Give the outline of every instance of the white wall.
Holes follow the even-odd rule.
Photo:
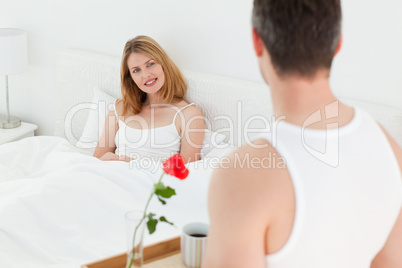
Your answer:
[[[251,37],[251,18],[252,0],[126,0],[112,1],[100,0],[96,1],[84,0],[0,0],[0,27],[10,27],[28,29],[29,55],[30,71],[9,77],[11,111],[13,115],[20,116],[23,121],[39,124],[37,135],[53,135],[53,107],[51,101],[54,96],[53,85],[53,69],[57,50],[65,48],[75,48],[108,54],[114,56],[120,56],[124,45],[127,40],[139,34],[149,35],[157,40],[180,67],[185,69],[231,76],[258,81],[262,81],[252,49]],[[395,0],[344,0],[344,48],[335,61],[331,80],[335,93],[341,96],[361,99],[402,108],[402,32],[402,18],[397,16],[402,12],[402,2]],[[4,77],[0,78],[0,113],[5,114]]]
[[[402,1],[396,0],[384,0],[380,1],[372,0],[343,0],[342,3],[344,16],[343,25],[344,46],[340,54],[336,59],[333,67],[332,78],[332,85],[335,92],[341,95],[402,108]]]

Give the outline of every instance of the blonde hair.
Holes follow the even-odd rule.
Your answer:
[[[147,94],[140,89],[135,83],[132,78],[127,63],[128,57],[133,53],[139,53],[147,56],[151,58],[161,65],[163,69],[165,77],[165,81],[161,89],[160,89],[162,101],[168,103],[174,101],[181,101],[187,90],[187,85],[182,74],[178,68],[158,43],[148,36],[138,36],[126,42],[124,49],[121,64],[121,69],[120,73],[121,77],[121,87],[123,106],[122,114],[124,115],[129,111],[135,114],[139,113],[142,109],[143,103],[145,102]]]

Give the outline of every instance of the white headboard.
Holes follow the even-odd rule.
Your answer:
[[[223,76],[206,74],[188,71],[182,71],[188,83],[188,89],[185,99],[190,102],[194,102],[202,110],[207,122],[207,127],[213,131],[217,130],[227,136],[227,141],[236,146],[244,143],[246,138],[242,130],[246,124],[250,128],[263,129],[271,120],[271,103],[269,89],[265,84]],[[88,116],[88,109],[84,109],[74,113],[69,113],[77,104],[90,103],[92,99],[94,86],[117,98],[121,97],[119,72],[120,64],[120,58],[78,50],[64,50],[59,52],[57,60],[55,84],[56,94],[55,135],[65,137],[65,127],[70,128],[77,141],[81,135]],[[381,105],[341,98],[345,103],[362,108],[372,114],[390,133],[402,146],[402,110]],[[67,114],[74,114],[71,125],[65,126],[65,119]],[[254,121],[246,121],[252,117]]]
[[[93,90],[95,86],[109,94],[115,97],[121,97],[120,86],[120,80],[119,67],[120,61],[118,58],[77,50],[63,50],[58,53],[55,76],[56,101],[55,122],[55,136],[66,137],[65,132],[65,119],[70,110],[78,104],[87,103],[91,102],[93,95]],[[89,113],[87,108],[75,113],[71,127],[72,132],[78,141],[82,133]]]

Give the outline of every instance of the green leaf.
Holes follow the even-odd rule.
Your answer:
[[[159,219],[159,221],[165,222],[171,225],[175,225],[173,223],[168,221],[164,216],[161,216]]]
[[[158,196],[158,200],[164,205],[166,205],[166,201],[164,200],[159,197]]]
[[[165,187],[164,184],[161,182],[154,184],[154,189],[156,190],[160,189],[161,190],[166,189],[166,185]]]
[[[169,198],[174,195],[176,195],[175,190],[169,187],[160,188],[160,186],[155,192],[155,194],[164,198]]]
[[[154,233],[156,229],[156,226],[158,222],[158,220],[153,218],[154,215],[155,217],[155,214],[151,213],[147,215],[149,220],[147,222],[147,226],[149,233],[150,234]]]

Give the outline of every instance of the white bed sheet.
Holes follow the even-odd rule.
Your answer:
[[[126,248],[124,213],[131,209],[143,209],[154,183],[162,172],[160,167],[144,168],[144,163],[127,163],[119,161],[101,161],[95,158],[81,153],[65,139],[60,137],[38,136],[0,146],[0,267],[30,267],[34,268],[53,267],[78,267],[83,264],[124,252]],[[190,171],[188,179],[181,181],[168,175],[163,178],[164,183],[175,189],[177,194],[167,201],[167,205],[163,206],[155,199],[151,202],[149,211],[154,212],[159,216],[164,215],[169,220],[175,223],[175,227],[161,223],[157,225],[157,230],[154,234],[145,236],[145,243],[148,244],[178,235],[181,227],[186,223],[196,221],[208,222],[207,207],[207,189],[212,168],[200,161],[187,165]]]

